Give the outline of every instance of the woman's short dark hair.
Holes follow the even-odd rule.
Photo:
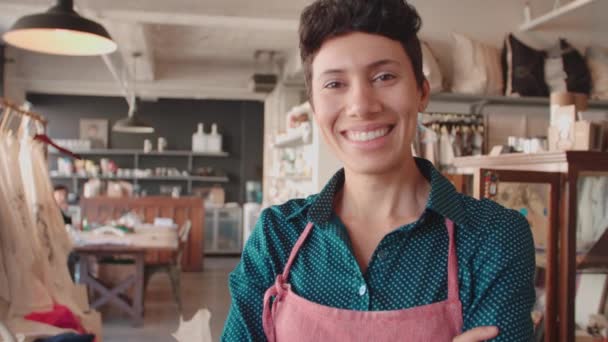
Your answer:
[[[400,42],[411,61],[417,84],[421,89],[425,78],[422,69],[422,55],[420,43],[417,35],[422,23],[416,9],[404,0],[317,0],[306,8],[301,14],[299,32],[301,57],[303,65],[308,93],[311,95],[312,61],[324,42],[332,38],[354,32],[361,32],[380,35]]]

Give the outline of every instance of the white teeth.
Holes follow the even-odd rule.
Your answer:
[[[347,137],[349,140],[358,141],[368,141],[373,140],[386,135],[390,129],[386,128],[382,128],[374,131],[363,132],[351,131],[347,131]]]

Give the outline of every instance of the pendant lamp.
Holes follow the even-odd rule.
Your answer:
[[[155,129],[151,126],[142,121],[136,116],[138,107],[137,104],[136,81],[136,59],[142,55],[137,52],[133,54],[133,87],[132,96],[129,102],[129,110],[127,118],[121,119],[117,121],[114,125],[112,129],[114,132],[129,133],[143,134],[150,133],[154,133]]]
[[[154,133],[154,128],[139,119],[136,115],[137,106],[136,103],[136,99],[133,99],[132,104],[129,109],[127,118],[119,119],[114,125],[112,129],[115,132],[126,133],[145,134]]]
[[[25,16],[17,20],[13,26],[3,35],[3,39],[9,44],[19,48],[42,53],[73,56],[91,56],[107,54],[113,52],[117,49],[117,45],[103,26],[93,21],[80,16],[73,8],[73,0],[57,0],[56,5],[52,7],[43,13]]]

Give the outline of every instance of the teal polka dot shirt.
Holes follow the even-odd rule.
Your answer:
[[[417,221],[395,229],[383,238],[373,254],[366,272],[362,273],[353,254],[347,230],[333,211],[333,199],[344,184],[344,170],[338,171],[320,193],[304,199],[297,199],[264,210],[246,245],[240,262],[228,278],[232,301],[221,341],[265,341],[262,323],[263,298],[265,292],[274,282],[276,276],[282,272],[292,248],[308,222],[313,222],[315,226],[294,262],[289,280],[294,292],[307,299],[328,306],[345,309],[367,311],[405,309],[441,301],[447,299],[447,270],[448,236],[444,221],[446,217],[456,224],[456,245],[459,270],[459,291],[463,309],[464,331],[478,326],[493,325],[499,326],[500,334],[494,341],[530,341],[533,333],[531,312],[535,299],[533,278],[535,270],[534,244],[528,223],[522,215],[488,200],[477,200],[457,192],[451,183],[426,160],[416,158],[416,165],[431,184],[431,192],[424,212]]]

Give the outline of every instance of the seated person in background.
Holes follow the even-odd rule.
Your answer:
[[[62,216],[65,224],[72,225],[72,218],[67,214],[68,208],[68,189],[63,185],[55,185],[54,188],[53,195],[56,202],[61,211]],[[69,271],[73,281],[74,281],[75,270],[75,266],[78,261],[78,257],[74,252],[70,252],[67,263]]]
[[[62,185],[55,185],[53,195],[55,200],[61,211],[65,224],[72,224],[72,218],[67,214],[68,208],[68,200],[67,202],[68,194],[68,190],[66,186]]]

